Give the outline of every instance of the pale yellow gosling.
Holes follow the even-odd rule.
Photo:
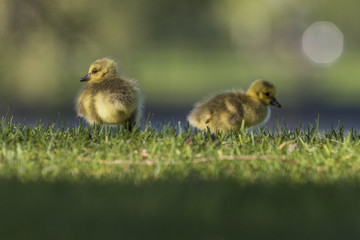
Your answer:
[[[102,58],[91,64],[88,74],[81,78],[80,82],[87,82],[86,86],[79,93],[76,103],[76,108],[78,116],[83,117],[90,124],[103,124],[116,125],[120,124],[128,126],[131,130],[140,119],[142,103],[140,90],[135,80],[129,79],[119,76],[116,63],[114,60],[107,58]]]
[[[269,82],[262,80],[258,80],[253,82],[246,93],[238,91],[227,92],[216,95],[203,102],[196,103],[193,109],[190,113],[187,118],[191,126],[204,130],[210,129],[210,132],[235,130],[240,129],[243,121],[245,127],[253,126],[262,123],[269,117],[270,111],[268,106],[272,105],[280,108],[281,106],[276,99],[276,89],[274,85]]]

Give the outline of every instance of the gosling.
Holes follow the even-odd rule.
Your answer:
[[[269,82],[262,80],[257,80],[251,84],[246,93],[238,91],[225,92],[214,96],[203,102],[196,103],[194,108],[187,117],[188,122],[194,127],[204,130],[209,129],[211,132],[222,131],[236,130],[241,128],[243,121],[245,127],[253,126],[261,123],[265,121],[269,118],[270,113],[269,104],[281,108],[281,106],[276,99],[276,89],[274,85]]]
[[[91,125],[97,124],[102,125],[102,124],[115,125],[121,124],[127,127],[131,130],[139,120],[141,113],[142,104],[141,97],[141,93],[138,84],[135,80],[125,78],[119,75],[117,65],[115,61],[109,58],[103,58],[97,60],[91,64],[87,75],[80,79],[80,82],[87,82],[86,86],[81,90],[77,98],[76,107],[77,115],[85,119]]]

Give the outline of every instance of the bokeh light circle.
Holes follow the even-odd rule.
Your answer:
[[[336,25],[330,22],[322,21],[320,22],[316,22],[309,26],[305,31],[302,38],[302,44],[303,50],[307,57],[314,62],[320,64],[329,64],[335,61],[343,52],[344,38],[342,33]]]

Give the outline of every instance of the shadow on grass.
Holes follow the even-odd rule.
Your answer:
[[[291,185],[284,183],[274,185],[258,184],[242,185],[232,182],[204,182],[192,181],[181,183],[158,182],[138,185],[113,183],[102,184],[90,183],[73,184],[67,183],[21,183],[10,180],[2,180],[0,184],[0,206],[1,210],[0,225],[0,239],[238,239],[242,238],[255,239],[359,239],[360,235],[360,187],[354,184],[312,185]]]

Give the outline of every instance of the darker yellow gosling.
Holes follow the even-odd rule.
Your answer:
[[[202,102],[196,103],[193,109],[190,113],[187,118],[191,126],[204,130],[209,128],[211,132],[235,130],[240,128],[243,121],[245,127],[253,126],[262,123],[268,119],[270,112],[268,106],[272,105],[280,108],[281,106],[276,99],[276,89],[274,85],[269,82],[262,80],[258,80],[253,82],[246,93],[238,91],[225,92],[214,96]]]

